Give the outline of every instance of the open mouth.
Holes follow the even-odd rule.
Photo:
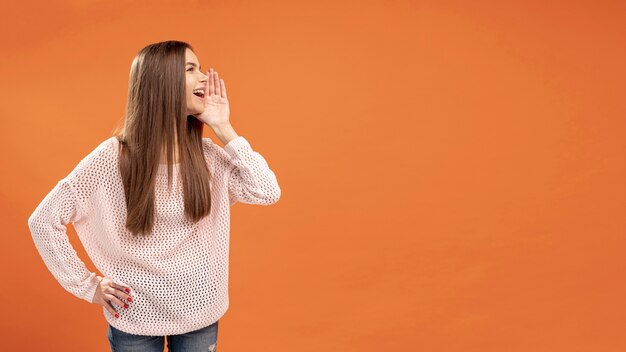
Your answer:
[[[205,98],[204,97],[204,91],[199,89],[198,90],[194,90],[193,93],[193,94],[201,99]]]

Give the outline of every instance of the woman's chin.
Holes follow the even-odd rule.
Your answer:
[[[193,116],[197,118],[197,117],[203,113],[203,111],[196,111],[198,110],[190,112],[187,115]]]

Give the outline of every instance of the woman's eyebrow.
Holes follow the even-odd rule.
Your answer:
[[[195,67],[198,66],[194,63],[192,62],[188,62],[185,64],[191,65]],[[202,67],[201,64],[200,64],[199,68],[201,71]]]

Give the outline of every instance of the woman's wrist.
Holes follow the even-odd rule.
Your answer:
[[[238,135],[230,123],[227,124],[214,126],[210,126],[213,130],[214,132],[223,144],[225,145],[233,139],[237,137],[238,137]]]

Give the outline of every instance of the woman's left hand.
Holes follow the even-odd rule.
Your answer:
[[[230,124],[229,119],[230,112],[224,80],[219,78],[218,73],[211,68],[207,73],[209,77],[204,97],[205,105],[205,111],[194,116],[206,124],[213,128]]]

